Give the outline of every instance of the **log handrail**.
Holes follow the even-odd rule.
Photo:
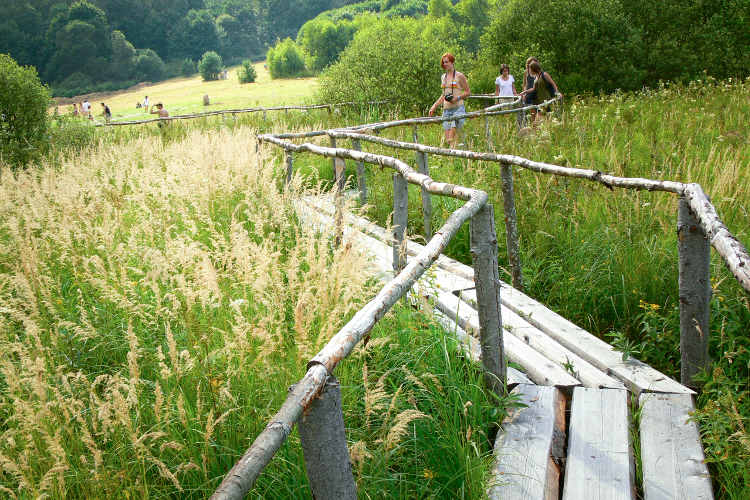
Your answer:
[[[331,104],[298,105],[284,106],[259,107],[219,110],[160,118],[152,118],[141,120],[117,121],[101,123],[96,123],[94,127],[117,126],[143,124],[155,122],[164,122],[178,120],[190,119],[229,114],[237,114],[274,111],[305,110],[322,109],[334,109],[339,107],[387,103],[389,101],[373,101],[361,102],[350,101],[341,103]]]
[[[330,158],[348,159],[392,168],[409,183],[420,186],[429,193],[467,201],[449,216],[445,223],[427,243],[421,252],[413,259],[324,346],[307,365],[308,372],[290,393],[279,411],[225,478],[211,498],[215,500],[244,497],[279,448],[304,410],[320,392],[338,363],[348,356],[357,344],[437,259],[463,223],[471,219],[489,205],[487,193],[477,189],[435,181],[428,175],[414,171],[409,165],[396,158],[353,149],[326,147],[308,143],[296,144],[289,140],[329,135],[330,139],[343,138],[374,143],[393,148],[517,166],[541,173],[589,180],[613,188],[671,192],[686,199],[703,232],[745,291],[750,293],[750,257],[743,244],[728,231],[700,185],[640,178],[619,177],[596,170],[567,167],[530,160],[519,156],[448,149],[382,138],[364,133],[399,126],[439,123],[448,119],[485,117],[545,107],[558,97],[541,104],[510,109],[502,109],[519,104],[520,98],[488,107],[483,110],[450,117],[419,118],[292,134],[264,134],[258,136],[258,141],[271,143],[290,153],[306,152]]]

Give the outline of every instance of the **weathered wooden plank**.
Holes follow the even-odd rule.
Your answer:
[[[553,448],[557,446],[561,447],[564,440],[565,412],[565,398],[557,388],[521,384],[512,391],[520,396],[520,400],[526,407],[513,409],[503,426],[503,430],[497,437],[494,448],[494,464],[487,494],[490,500],[557,500],[559,496],[559,468],[552,459]]]
[[[505,330],[533,348],[545,357],[561,366],[582,382],[585,387],[600,388],[608,388],[625,389],[623,383],[609,376],[587,361],[561,345],[546,334],[530,324],[508,308],[504,307],[502,312],[503,316],[503,325]]]
[[[453,320],[435,308],[434,313],[435,318],[446,331],[455,336],[462,346],[465,355],[477,363],[481,363],[481,348],[479,344],[479,340],[470,335]],[[533,384],[533,382],[522,372],[508,365],[507,370],[508,387],[520,384]]]
[[[504,342],[504,349],[507,360],[520,364],[528,377],[535,383],[542,385],[550,385],[562,387],[570,387],[580,385],[579,381],[561,367],[548,359],[514,336],[508,335]],[[479,334],[479,319],[477,311],[454,295],[444,292],[438,291],[435,298],[437,308],[442,312],[453,319],[468,332]],[[420,283],[416,285],[418,294],[424,290],[424,285]]]
[[[568,440],[568,448],[562,500],[578,500],[582,499],[597,500],[613,499],[624,500],[634,498],[634,479],[630,449],[628,425],[627,391],[614,389],[593,389],[576,387],[573,392]]]
[[[584,385],[592,387],[604,387],[617,386],[617,381],[621,381],[629,388],[638,394],[643,391],[685,393],[693,393],[690,389],[634,358],[623,361],[621,354],[608,344],[592,335],[523,293],[503,283],[501,302],[512,312],[562,346],[565,350],[554,349],[549,355],[561,364],[566,363],[566,355],[573,360],[572,354],[600,371],[603,375],[598,377],[590,376],[597,372],[586,371]],[[436,264],[439,269],[451,271],[447,273],[436,272],[432,274],[432,282],[441,290],[449,291],[462,290],[462,298],[471,304],[477,303],[473,286],[473,268],[441,255]],[[366,220],[349,214],[345,221],[378,239],[388,238],[385,230]],[[315,201],[310,205],[328,212],[332,206],[328,201]],[[409,242],[407,247],[410,254],[418,252],[422,246],[414,242]],[[540,337],[534,347],[538,347],[542,344],[553,346]],[[534,379],[537,383],[548,384],[543,377]],[[513,324],[514,316],[509,315],[509,324]],[[574,365],[583,366],[581,362],[572,361]],[[549,362],[549,357],[545,355],[544,359]],[[504,307],[502,313],[506,314]]]
[[[629,389],[638,394],[644,391],[693,394],[693,391],[644,363],[634,358],[622,359],[622,354],[606,343],[531,298],[507,285],[502,288],[501,296],[504,304],[509,308],[564,346],[604,372],[624,382]]]
[[[643,468],[643,484],[645,500],[669,500],[673,499],[696,500],[713,500],[711,480],[706,466],[697,425],[689,419],[689,413],[694,410],[692,396],[684,394],[641,394],[639,401],[641,409],[640,430],[641,452]]]

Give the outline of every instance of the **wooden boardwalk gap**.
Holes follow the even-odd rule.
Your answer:
[[[508,384],[519,395],[524,407],[513,411],[506,420],[495,444],[495,463],[487,493],[490,499],[635,499],[635,477],[629,426],[628,390],[640,396],[641,418],[640,431],[645,500],[675,498],[712,499],[711,481],[706,468],[697,427],[686,419],[693,408],[693,391],[638,360],[623,361],[621,354],[609,345],[507,284],[503,284],[501,297],[505,352],[508,360],[520,366],[523,371],[508,367]],[[462,344],[465,355],[479,363],[482,350],[476,337],[479,327],[472,268],[442,255],[411,290],[418,298],[428,297],[434,302],[436,320]],[[387,280],[393,277],[391,236],[386,230],[365,219],[347,213],[344,217],[344,236],[367,250],[380,279]],[[323,226],[333,225],[334,206],[328,197],[298,201],[298,214],[306,222]],[[413,257],[423,246],[407,239],[407,254]],[[564,417],[566,396],[570,397],[567,428]],[[566,452],[561,460],[555,459]]]

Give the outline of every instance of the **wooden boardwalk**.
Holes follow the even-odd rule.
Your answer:
[[[694,408],[693,391],[633,357],[623,360],[620,352],[523,293],[503,283],[501,292],[504,348],[508,360],[518,368],[508,368],[508,382],[525,406],[517,409],[506,420],[495,444],[495,460],[488,496],[492,499],[635,499],[640,488],[645,499],[712,499],[713,494],[697,427],[688,417]],[[480,358],[479,342],[475,337],[479,327],[472,268],[442,255],[414,288],[412,292],[434,300],[439,321],[462,342],[468,356],[475,360]],[[369,251],[380,277],[387,279],[393,276],[391,238],[384,228],[347,213],[344,218],[344,235]],[[297,214],[309,223],[332,226],[334,207],[329,197],[301,201]],[[632,436],[640,440],[643,484],[636,484]],[[407,254],[415,256],[422,246],[409,240]]]

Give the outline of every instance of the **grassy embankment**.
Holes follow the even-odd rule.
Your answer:
[[[264,122],[259,114],[227,122],[217,119],[121,129],[99,129],[82,138],[78,149],[23,171],[0,170],[0,369],[0,493],[11,497],[94,498],[207,497],[280,406],[288,387],[302,376],[307,360],[375,291],[376,285],[366,272],[366,258],[352,247],[330,248],[330,235],[297,223],[291,204],[302,188],[279,192],[279,178],[270,161],[254,157],[254,124],[284,129],[293,126],[277,113]],[[481,374],[430,319],[398,305],[373,332],[370,342],[338,367],[352,458],[360,491],[367,497],[411,497],[477,498],[483,490],[490,452],[489,432],[503,418],[505,402],[491,401],[481,389]],[[309,494],[296,430],[257,482],[253,497],[300,498]],[[320,129],[323,119],[337,119],[325,113],[297,113],[286,118],[300,126]]]

